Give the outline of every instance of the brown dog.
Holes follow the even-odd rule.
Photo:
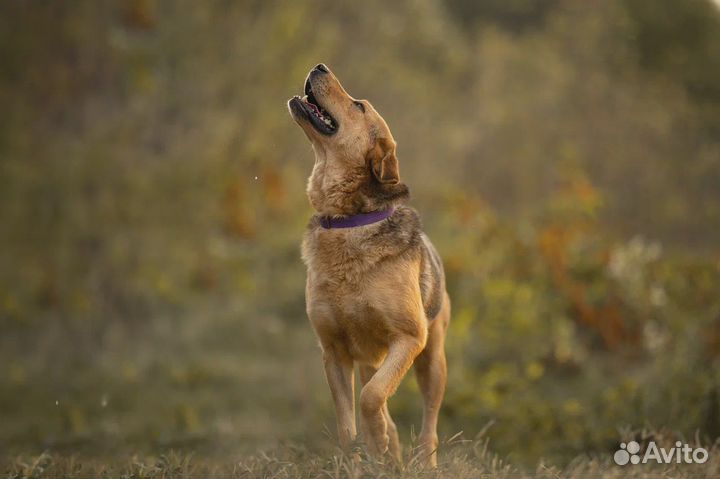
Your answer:
[[[346,451],[356,436],[353,371],[357,362],[363,387],[360,394],[361,430],[371,452],[378,454],[389,452],[400,462],[401,451],[396,428],[388,412],[387,399],[392,395],[413,363],[424,402],[423,423],[419,441],[431,466],[436,464],[437,422],[446,382],[444,340],[450,317],[450,302],[447,294],[441,260],[426,235],[422,232],[417,211],[402,205],[410,193],[400,180],[395,142],[386,123],[369,102],[352,98],[325,65],[321,64],[310,71],[305,83],[305,97],[293,97],[288,103],[291,115],[309,138],[315,154],[315,163],[307,187],[308,199],[318,213],[311,219],[303,241],[302,255],[308,271],[306,289],[307,313],[321,344],[326,374],[336,409],[338,433],[341,445]]]

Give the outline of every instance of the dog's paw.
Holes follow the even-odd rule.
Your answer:
[[[389,438],[388,434],[383,434],[376,437],[371,440],[369,440],[367,445],[368,451],[372,456],[378,457],[382,457],[388,455],[389,451]]]
[[[429,435],[425,436],[421,436],[418,441],[419,455],[420,461],[428,467],[432,467],[433,468],[437,466],[437,450],[439,443],[437,435]]]

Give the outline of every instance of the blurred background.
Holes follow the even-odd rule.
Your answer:
[[[450,381],[440,423],[442,436],[487,434],[492,450],[521,463],[614,451],[621,437],[646,428],[712,441],[720,436],[720,11],[712,0],[573,0],[241,1],[154,0],[47,2],[11,0],[0,5],[0,382],[0,449],[10,453],[48,450],[107,454],[175,448],[219,455],[296,444],[321,450],[333,447],[334,416],[317,345],[304,313],[304,268],[299,258],[299,241],[311,211],[303,190],[314,159],[307,139],[286,113],[286,99],[301,92],[307,70],[325,61],[354,97],[369,99],[388,122],[396,138],[403,177],[445,262],[454,314],[448,342]],[[420,400],[414,378],[408,377],[390,405],[406,444],[421,422]]]

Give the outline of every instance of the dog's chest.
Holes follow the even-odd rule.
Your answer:
[[[308,272],[306,295],[308,315],[323,345],[342,345],[356,361],[377,365],[385,356],[390,338],[399,330],[413,330],[416,326],[407,324],[417,317],[414,297],[419,295],[419,258],[413,246],[419,237],[414,223],[406,228],[403,217],[412,214],[402,209],[395,213],[393,220],[358,228],[336,229],[309,228],[303,240],[302,253]]]
[[[367,280],[367,275],[372,273],[373,267],[388,253],[372,246],[363,235],[332,231],[324,232],[320,234],[308,235],[303,242],[303,256],[309,271],[325,282],[339,289],[346,288],[356,288]]]
[[[326,285],[318,288],[308,299],[308,310],[310,319],[318,333],[330,337],[336,346],[341,344],[350,356],[359,362],[376,365],[380,363],[386,354],[390,332],[389,324],[386,316],[376,303],[372,295],[341,286]]]
[[[378,254],[361,241],[342,241],[332,238],[324,238],[305,245],[311,247],[313,254],[305,257],[308,268],[307,306],[310,319],[319,335],[327,335],[333,338],[333,344],[341,343],[349,354],[357,361],[370,364],[379,364],[386,354],[389,334],[388,316],[384,306],[385,300],[379,297],[379,278],[383,277],[385,268],[379,265],[380,259]]]

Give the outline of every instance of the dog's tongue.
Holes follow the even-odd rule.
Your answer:
[[[319,108],[314,104],[308,101],[308,98],[306,94],[302,99],[305,103],[311,107],[319,114],[320,114]]]

